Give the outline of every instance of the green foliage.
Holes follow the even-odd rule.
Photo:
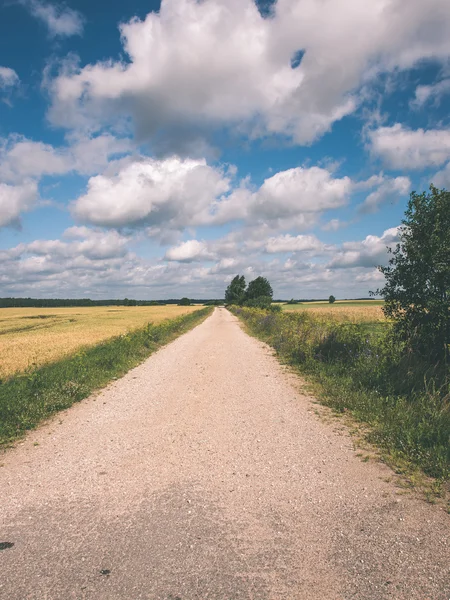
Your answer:
[[[226,304],[233,305],[240,305],[244,302],[245,298],[245,292],[246,284],[244,276],[236,275],[231,282],[227,288],[225,292],[225,300]]]
[[[386,279],[386,285],[375,293],[384,297],[385,301],[384,312],[387,317],[394,320],[393,334],[396,340],[405,344],[405,350],[444,362],[448,361],[450,338],[450,192],[431,186],[429,193],[416,194],[412,192],[400,231],[400,242],[393,251],[388,267],[379,266]]]
[[[272,300],[270,296],[260,296],[258,297],[249,299],[244,302],[244,306],[256,308],[264,309],[268,310],[271,305]]]
[[[268,308],[269,311],[274,313],[278,313],[282,312],[282,306],[279,304],[274,304],[272,303]]]
[[[446,479],[450,473],[450,406],[448,402],[450,387],[445,368],[423,359],[418,355],[405,354],[402,347],[392,341],[390,323],[376,324],[340,322],[315,316],[306,311],[273,313],[269,311],[250,308],[234,308],[234,312],[248,324],[250,330],[275,348],[282,357],[300,368],[302,372],[320,384],[325,397],[324,402],[338,411],[350,410],[355,418],[371,425],[370,440],[387,449],[392,453],[420,467],[429,475]]]
[[[265,277],[260,276],[250,282],[246,291],[245,297],[247,301],[249,301],[264,297],[268,297],[272,302],[273,295],[273,291],[271,286],[269,282]]]
[[[211,314],[211,308],[206,308],[154,325],[150,323],[144,328],[108,340],[96,346],[81,350],[74,355],[32,371],[0,381],[0,444],[9,443],[56,412],[67,408],[86,397],[93,391],[106,385],[110,380],[124,375],[127,371],[140,363],[162,345],[185,332]]]
[[[181,298],[178,304],[180,306],[189,306],[191,305],[191,301],[189,298],[185,297],[184,297],[182,298]]]
[[[333,295],[330,295],[328,300],[330,304],[331,304],[335,303],[336,299]]]
[[[269,308],[273,297],[273,290],[268,280],[264,277],[258,277],[250,282],[246,289],[245,276],[236,275],[227,288],[225,294],[225,301],[227,305],[246,306],[264,308]]]

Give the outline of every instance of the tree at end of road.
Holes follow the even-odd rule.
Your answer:
[[[246,289],[246,284],[244,276],[236,275],[231,282],[227,288],[225,294],[225,304],[241,305],[245,299]]]
[[[269,297],[271,302],[273,297],[273,291],[271,286],[269,282],[265,277],[260,276],[250,282],[247,289],[246,294],[246,300],[248,301],[256,299],[262,297]]]

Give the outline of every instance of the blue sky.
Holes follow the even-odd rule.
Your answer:
[[[157,298],[184,296],[219,297],[234,274],[269,277],[277,297],[364,297],[383,282],[375,266],[387,262],[386,246],[393,246],[410,191],[425,191],[431,182],[447,188],[450,181],[450,8],[446,0],[372,0],[370,4],[352,0],[282,0],[257,6],[253,0],[181,0],[47,3],[39,0],[11,0],[0,4],[0,296],[114,297]]]

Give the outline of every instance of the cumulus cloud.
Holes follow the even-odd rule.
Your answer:
[[[341,249],[335,255],[329,265],[332,268],[351,268],[355,267],[374,268],[381,264],[386,264],[388,257],[387,247],[394,247],[399,240],[399,228],[395,227],[387,230],[379,237],[374,235],[370,235],[360,242],[344,242]]]
[[[423,169],[427,167],[443,165],[450,157],[450,129],[432,129],[428,130],[420,129],[415,130],[409,129],[398,123],[390,127],[381,127],[369,133],[369,146],[372,154],[381,158],[387,167],[394,169]]]
[[[270,18],[264,18],[253,0],[162,0],[159,12],[151,12],[142,20],[135,18],[119,27],[126,59],[104,61],[82,66],[72,59],[65,62],[57,76],[48,83],[53,102],[49,117],[53,123],[67,127],[92,127],[114,122],[118,114],[132,116],[138,139],[151,137],[155,146],[162,139],[166,150],[179,153],[206,135],[209,128],[238,124],[254,137],[281,134],[300,144],[309,144],[329,130],[334,122],[353,112],[358,105],[359,91],[381,73],[407,69],[424,59],[446,60],[450,51],[450,18],[446,0],[431,0],[425,4],[420,0],[373,0],[368,3],[356,3],[352,0],[327,1],[325,5],[314,0],[277,0]]]
[[[235,219],[242,219],[257,225],[268,224],[273,228],[280,228],[289,229],[293,227],[304,228],[311,226],[315,223],[319,214],[323,211],[340,207],[347,204],[352,188],[352,180],[348,177],[336,178],[326,169],[315,167],[306,168],[299,167],[282,171],[265,180],[260,188],[255,192],[244,186],[236,190],[225,200],[221,202],[217,209],[216,220],[225,222]]]
[[[73,203],[72,212],[78,220],[92,224],[113,227],[153,226],[157,227],[163,224],[166,229],[182,229],[190,225],[207,223],[210,208],[214,200],[229,190],[229,178],[220,170],[207,165],[205,160],[180,159],[173,157],[162,161],[149,158],[127,164],[115,174],[94,176],[89,180],[87,192]]]
[[[232,222],[243,222],[260,238],[277,230],[304,229],[316,223],[319,215],[324,211],[347,205],[353,184],[349,177],[335,178],[328,170],[317,167],[305,168],[300,167],[280,172],[265,180],[259,188],[254,188],[250,180],[235,181],[236,172],[233,167],[210,166],[203,160],[183,159],[173,156],[164,160],[142,157],[138,160],[126,161],[116,172],[106,173],[90,178],[86,193],[72,204],[72,213],[79,221],[104,227],[149,227],[148,234],[156,236],[169,236],[170,231],[181,231],[188,227],[221,225]]]
[[[30,181],[26,181],[19,185],[10,185],[0,182],[0,228],[11,225],[16,226],[20,224],[20,214],[31,209],[38,200],[38,191],[36,182]]]
[[[202,260],[213,260],[215,256],[213,252],[209,251],[206,243],[204,242],[193,239],[182,243],[175,247],[169,248],[165,255],[165,259],[170,261],[187,262]]]
[[[269,238],[265,246],[265,251],[270,254],[293,252],[320,252],[324,250],[325,246],[318,238],[313,235],[303,235],[293,236],[289,234],[287,234]]]
[[[396,236],[396,230],[389,230],[380,238],[370,236],[362,242],[348,243],[339,249],[328,247],[315,253],[312,247],[321,243],[314,240],[302,247],[311,249],[302,254],[297,250],[287,259],[281,255],[267,261],[267,255],[263,255],[264,244],[254,245],[245,241],[245,236],[231,233],[221,239],[204,241],[190,240],[176,247],[177,253],[163,262],[160,258],[143,259],[127,250],[134,238],[122,235],[115,231],[106,232],[96,228],[73,227],[65,231],[61,239],[36,241],[0,251],[0,284],[5,294],[45,296],[52,295],[104,297],[167,298],[174,295],[205,298],[223,297],[225,288],[236,273],[243,273],[248,281],[260,275],[268,277],[274,288],[276,297],[327,297],[331,291],[338,297],[365,296],[370,288],[377,285],[379,277],[372,264],[378,264],[376,253],[383,254],[384,243],[392,243]],[[346,264],[333,266],[324,264],[323,255],[328,251],[345,258]],[[371,260],[356,260],[355,255],[349,256],[348,252],[358,252],[373,256]],[[299,248],[298,244],[291,244],[290,249]],[[287,250],[286,245],[279,250]]]
[[[81,13],[62,4],[52,4],[43,2],[39,0],[20,0],[20,3],[28,9],[31,15],[45,24],[51,37],[69,37],[75,35],[80,35],[83,33],[84,19]]]
[[[46,175],[54,176],[74,172],[84,175],[95,173],[104,168],[112,157],[127,152],[132,148],[129,139],[118,139],[109,134],[105,134],[94,137],[74,137],[69,145],[57,147],[41,142],[37,142],[18,135],[12,135],[6,139],[0,140],[0,179],[9,182],[19,182],[26,178],[40,178]]]
[[[116,286],[124,290],[134,277],[137,286],[142,266],[138,258],[129,252],[127,246],[129,239],[115,232],[104,232],[94,229],[72,227],[63,234],[63,239],[47,240],[38,240],[6,250],[0,251],[0,283],[5,293],[18,294],[52,295],[83,296],[90,288],[104,296],[112,292]],[[150,276],[150,271],[158,269],[147,264],[146,275]]]
[[[383,175],[375,178],[377,186],[377,188],[367,196],[363,203],[358,206],[358,212],[362,214],[371,214],[377,212],[384,203],[391,202],[396,202],[400,196],[404,196],[408,194],[411,188],[411,180],[407,177],[401,176],[394,178],[386,177]]]
[[[302,235],[294,236],[288,234],[259,239],[249,240],[241,229],[240,233],[232,233],[222,238],[208,241],[190,240],[168,249],[165,255],[164,260],[182,262],[207,261],[218,261],[214,269],[215,273],[230,269],[237,268],[239,261],[235,256],[244,257],[244,261],[258,256],[261,250],[268,254],[295,253],[303,252],[317,255],[329,248],[313,235]]]

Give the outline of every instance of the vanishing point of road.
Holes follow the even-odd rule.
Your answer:
[[[0,598],[6,600],[59,600],[82,599],[121,600],[354,600],[450,600],[450,520],[445,511],[401,490],[390,481],[391,470],[375,461],[362,462],[350,438],[337,421],[319,419],[314,402],[299,390],[301,381],[281,367],[268,348],[243,332],[234,316],[224,309],[217,309],[204,323],[151,356],[147,361],[99,393],[60,414],[1,456],[0,481]]]

